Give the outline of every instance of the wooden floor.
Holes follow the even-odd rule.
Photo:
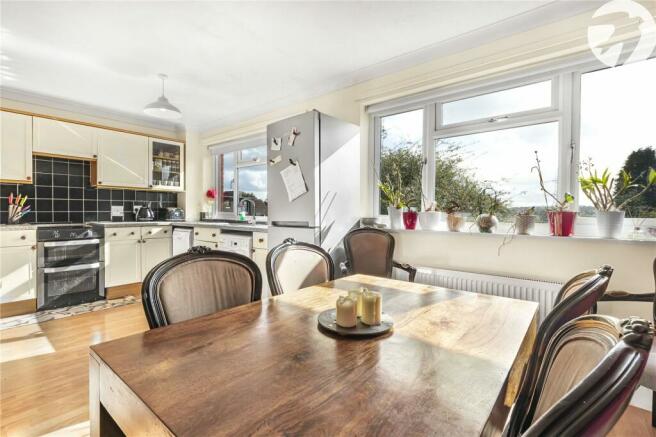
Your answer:
[[[88,435],[88,349],[89,345],[141,332],[148,328],[141,304],[136,304],[85,314],[47,322],[40,325],[32,325],[0,331],[0,436],[32,436],[53,433],[57,435]],[[656,431],[649,425],[650,413],[630,406],[611,434],[615,437],[624,436],[656,436]]]

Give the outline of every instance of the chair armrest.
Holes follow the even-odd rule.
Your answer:
[[[655,298],[655,293],[646,293],[636,294],[623,291],[607,291],[600,299],[600,301],[606,301],[615,302],[619,301],[626,302],[653,302]]]
[[[395,261],[393,261],[393,267],[398,268],[405,271],[409,274],[409,282],[414,282],[417,271],[417,269],[412,266],[408,264],[402,264]]]
[[[348,275],[349,271],[349,265],[348,261],[345,261],[340,263],[340,270],[343,275]]]

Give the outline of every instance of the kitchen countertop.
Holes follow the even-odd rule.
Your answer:
[[[267,224],[257,224],[218,222],[194,221],[173,222],[169,221],[128,222],[115,222],[103,221],[101,222],[87,222],[86,224],[108,227],[148,226],[160,226],[171,225],[181,227],[192,227],[197,226],[210,227],[234,231],[251,232],[267,232]],[[44,227],[58,227],[75,225],[72,223],[63,223],[61,224],[20,224],[14,225],[4,224],[0,224],[0,231],[33,230]]]

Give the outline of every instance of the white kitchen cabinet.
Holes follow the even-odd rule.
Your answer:
[[[213,250],[218,250],[219,248],[219,243],[216,241],[214,241],[198,240],[194,238],[193,246],[202,246],[207,247]]]
[[[96,137],[99,129],[84,125],[49,119],[44,118],[34,117],[33,128],[33,148],[34,152],[60,156],[90,159],[96,158],[97,152],[97,144]]]
[[[35,246],[24,246],[4,247],[0,248],[0,303],[6,303],[32,299],[36,299],[36,270],[37,258]]]
[[[149,187],[159,190],[174,191],[184,191],[184,143],[158,139],[154,138],[149,138],[149,168],[150,176]]]
[[[105,287],[113,287],[121,285],[136,283],[141,282],[141,246],[140,239],[133,239],[129,239],[105,241]]]
[[[147,238],[142,239],[141,248],[141,263],[142,281],[152,269],[156,265],[172,256],[172,242],[171,238]]]
[[[6,182],[32,183],[32,150],[33,146],[32,135],[32,125],[33,121],[31,116],[4,111],[2,111],[0,122],[0,180]]]
[[[108,186],[119,187],[147,188],[149,179],[149,150],[148,137],[103,129],[98,129],[97,137],[98,155],[96,166],[96,183],[98,187]]]
[[[268,252],[268,249],[255,248],[253,251],[252,259],[258,267],[260,271],[262,278],[262,298],[268,297],[270,295],[266,269],[266,260]]]

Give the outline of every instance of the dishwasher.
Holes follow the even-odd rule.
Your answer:
[[[174,227],[172,239],[172,255],[174,256],[185,253],[192,247],[193,235],[192,229],[188,228],[178,227]]]
[[[225,233],[221,233],[219,238],[218,247],[219,250],[237,253],[252,259],[252,235],[245,235]]]

